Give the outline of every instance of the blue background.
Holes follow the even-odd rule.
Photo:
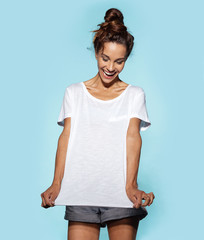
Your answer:
[[[57,121],[65,88],[72,83],[88,80],[97,74],[97,66],[91,42],[93,35],[90,31],[97,29],[97,24],[103,22],[106,10],[112,7],[118,8],[124,15],[124,21],[130,32],[135,38],[135,46],[120,77],[125,82],[142,87],[145,91],[148,112],[152,125],[147,131],[141,133],[143,142],[138,181],[141,189],[155,194],[155,199],[152,205],[147,208],[149,215],[140,222],[137,236],[138,240],[160,240],[203,239],[203,233],[203,154],[203,115],[204,66],[203,1],[195,1],[173,0],[169,1],[155,0],[114,1],[109,0],[65,1],[48,1],[43,0],[27,1],[6,1],[0,3],[0,68],[1,90],[0,98],[1,118],[1,223],[2,229],[0,233],[1,239],[56,239],[67,239],[67,223],[64,219],[64,206],[58,206],[46,209],[42,208],[40,194],[48,188],[52,182],[58,138],[62,130]],[[101,229],[100,239],[108,239],[107,229]]]

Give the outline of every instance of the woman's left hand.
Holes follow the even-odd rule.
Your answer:
[[[126,187],[126,192],[128,197],[133,203],[134,204],[133,207],[137,208],[144,207],[148,205],[149,207],[152,204],[153,200],[155,197],[153,193],[152,192],[148,194],[143,191],[139,190],[136,186],[131,185],[131,186]],[[146,200],[145,201],[143,204],[142,200]]]

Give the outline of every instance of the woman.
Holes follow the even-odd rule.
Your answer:
[[[151,124],[146,110],[144,90],[140,87],[128,84],[119,79],[119,74],[123,69],[126,61],[132,50],[134,38],[127,30],[123,22],[123,15],[118,9],[112,8],[105,13],[105,23],[99,24],[100,28],[96,32],[93,41],[98,68],[98,74],[90,80],[69,85],[65,91],[58,122],[59,126],[65,126],[59,138],[56,158],[54,179],[52,184],[46,191],[41,194],[42,200],[41,206],[45,208],[61,205],[66,206],[65,219],[69,220],[68,233],[68,239],[99,239],[100,227],[108,227],[109,236],[111,240],[128,239],[135,239],[140,220],[147,216],[147,211],[144,207],[152,204],[154,197],[152,192],[148,194],[138,189],[137,178],[142,141],[139,130],[146,130]]]

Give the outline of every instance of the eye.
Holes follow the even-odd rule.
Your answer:
[[[103,61],[107,62],[109,60],[104,58],[103,58],[102,57]]]
[[[122,60],[121,62],[117,62],[118,64],[122,64],[123,62]]]

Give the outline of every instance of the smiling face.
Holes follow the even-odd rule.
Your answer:
[[[126,53],[126,48],[124,45],[113,42],[105,42],[103,51],[103,53],[101,49],[98,54],[96,52],[95,55],[97,60],[98,70],[99,75],[102,81],[106,82],[104,83],[109,83],[116,79],[121,71],[123,70],[125,64],[126,58],[125,59]]]

